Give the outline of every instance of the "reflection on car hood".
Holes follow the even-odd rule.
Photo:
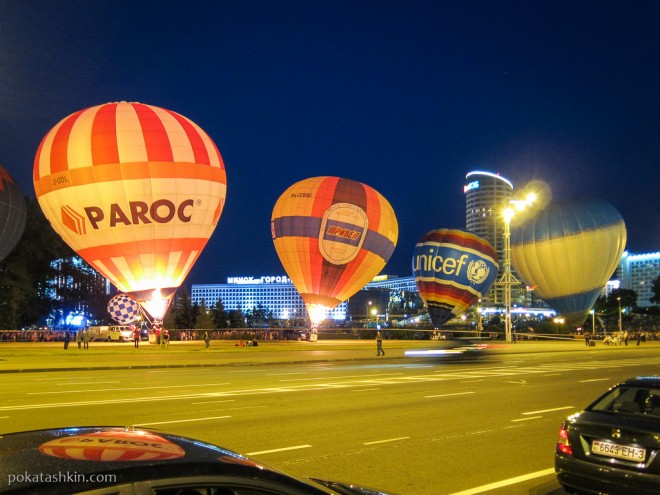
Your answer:
[[[139,481],[190,475],[218,475],[244,477],[281,482],[308,487],[316,483],[295,477],[224,448],[194,439],[152,430],[118,427],[82,427],[38,430],[0,435],[0,457],[5,475],[0,477],[0,493],[20,492],[39,493],[54,495]],[[347,485],[324,482],[320,484],[343,494],[379,494],[383,492],[365,490]],[[61,477],[74,472],[80,479],[90,480],[90,475],[112,474],[112,483],[95,483],[72,481]],[[52,482],[57,474],[61,479],[60,483]],[[325,493],[323,487],[318,486],[319,493]]]

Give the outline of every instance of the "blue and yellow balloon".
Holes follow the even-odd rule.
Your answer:
[[[527,219],[520,225],[511,228],[511,259],[513,267],[526,284],[533,287],[537,295],[566,319],[567,323],[578,326],[583,323],[601,291],[618,266],[626,244],[626,227],[621,214],[610,203],[595,199],[583,199],[550,204],[532,218]]]

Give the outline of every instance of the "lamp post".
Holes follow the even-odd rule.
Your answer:
[[[371,310],[372,315],[375,317],[376,325],[377,330],[378,328],[378,310],[375,308]]]
[[[622,317],[621,298],[619,297],[617,297],[618,305],[618,329],[621,334],[622,331]]]
[[[533,193],[529,193],[524,200],[511,200],[510,202],[515,208],[507,207],[503,210],[502,216],[504,223],[504,273],[500,284],[504,286],[505,322],[505,339],[507,343],[512,343],[511,300],[511,286],[520,282],[514,279],[511,272],[511,263],[510,224],[517,211],[522,211],[536,200],[536,195]]]
[[[596,334],[595,323],[595,310],[593,307],[590,311],[590,312],[592,316],[592,334],[594,335]]]

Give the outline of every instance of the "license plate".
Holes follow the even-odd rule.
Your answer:
[[[644,462],[646,455],[646,450],[642,448],[631,447],[631,446],[620,445],[608,442],[597,441],[593,441],[591,451],[595,454],[638,462]]]

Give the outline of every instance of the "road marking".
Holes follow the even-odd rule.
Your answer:
[[[94,384],[103,384],[116,383],[120,383],[119,379],[116,381],[107,381],[89,382],[85,382],[85,385]],[[58,383],[54,385],[59,386],[65,386],[70,385],[75,386],[79,386],[80,384],[79,382],[75,383],[76,382],[66,382],[62,383]]]
[[[462,392],[446,394],[432,395],[424,396],[424,398],[433,398],[444,397],[453,396],[464,395],[473,394],[476,392],[472,391],[468,391],[470,392]]]
[[[365,442],[362,444],[366,446],[370,445],[373,445],[397,441],[409,439],[411,438],[407,436],[405,437],[400,437],[369,442]]]
[[[508,486],[544,476],[548,476],[555,473],[554,467],[544,470],[535,472],[520,476],[492,483],[450,494],[451,495],[474,495],[496,489]]]
[[[231,399],[227,400],[223,400],[209,401],[195,402],[190,403],[194,405],[201,404],[222,403],[233,402],[235,402],[235,399]]]
[[[526,418],[514,419],[510,421],[512,422],[518,422],[530,420],[542,418],[544,416],[531,416]]]
[[[133,426],[146,426],[157,425],[178,423],[191,422],[204,421],[218,419],[226,419],[232,417],[227,415],[226,416],[222,416],[199,418],[179,420],[164,421],[158,422],[137,423]]]
[[[580,380],[579,383],[595,382],[602,381],[607,381],[611,379],[607,378],[601,378],[599,379],[594,379]]]
[[[172,385],[157,386],[143,387],[112,388],[96,389],[85,389],[75,390],[75,392],[114,392],[134,390],[168,389],[198,387],[209,387],[223,385],[228,385],[231,383],[228,382],[224,383],[200,384]],[[72,390],[68,390],[64,391],[57,391],[35,392],[28,392],[27,395],[65,394],[63,393],[70,394]]]
[[[541,413],[558,411],[560,410],[573,409],[576,407],[574,406],[565,406],[561,407],[548,409],[520,413],[523,415],[532,415]]]
[[[305,444],[306,445],[301,445],[269,450],[260,451],[247,453],[244,455],[249,456],[255,456],[265,454],[275,453],[280,452],[294,450],[307,448],[311,448],[311,445]]]
[[[352,390],[352,392],[356,392],[373,391],[380,390],[380,388],[367,388],[363,389],[356,389]]]

